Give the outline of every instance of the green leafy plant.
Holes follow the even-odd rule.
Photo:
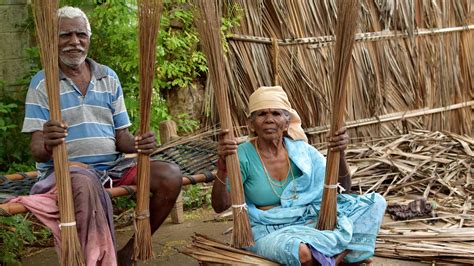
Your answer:
[[[224,14],[224,16],[221,20],[221,31],[223,40],[224,50],[226,53],[228,50],[228,45],[227,38],[232,36],[232,32],[231,34],[231,29],[239,25],[243,15],[243,10],[241,6],[237,4],[232,4],[226,7],[226,14]]]
[[[5,114],[9,114],[10,113],[18,107],[18,105],[14,103],[6,103],[0,102],[0,114],[2,114],[2,116],[0,118],[0,131],[6,132],[8,129],[17,128],[17,125],[11,123],[11,117],[6,117]]]
[[[0,142],[2,143],[2,147],[0,150],[0,172],[11,172],[20,168],[31,170],[33,167],[33,163],[29,155],[28,145],[29,141],[21,132],[21,128],[18,126],[22,124],[23,112],[23,101],[3,95],[0,99]],[[5,89],[3,81],[0,81],[0,91],[4,91]],[[25,167],[26,165],[30,165],[30,167]]]
[[[205,57],[198,49],[199,40],[193,24],[193,14],[187,2],[182,0],[177,1],[165,0],[156,54],[157,68],[154,84],[153,103],[151,113],[151,124],[152,130],[157,130],[159,122],[170,118],[165,101],[161,94],[161,90],[177,89],[191,85],[194,80],[207,70]],[[90,56],[99,62],[107,65],[114,69],[122,82],[127,108],[132,121],[132,132],[137,129],[139,117],[139,93],[138,60],[137,13],[136,1],[127,0],[116,0],[98,4],[92,11],[88,12],[93,32],[91,43]]]
[[[204,54],[198,50],[199,38],[193,23],[194,16],[192,8],[188,1],[181,0],[177,1],[168,1],[164,2],[164,11],[162,16],[157,57],[158,69],[158,78],[157,82],[160,88],[167,89],[171,89],[191,86],[194,80],[207,71],[207,63]]]
[[[183,206],[184,210],[189,210],[204,207],[211,205],[211,187],[200,184],[190,186],[186,186],[183,190]]]
[[[187,133],[192,132],[199,127],[199,122],[190,118],[188,114],[184,113],[182,114],[178,114],[174,119],[172,119],[176,121],[178,133]]]
[[[0,263],[10,264],[19,263],[19,259],[18,255],[22,252],[25,243],[32,243],[37,239],[31,230],[31,222],[27,220],[26,221],[22,215],[15,215],[17,216],[7,217],[0,216]]]
[[[121,196],[123,197],[118,197],[112,198],[113,207],[114,209],[114,213],[120,213],[127,210],[134,208],[135,208],[136,204],[136,200],[134,197],[128,196]]]

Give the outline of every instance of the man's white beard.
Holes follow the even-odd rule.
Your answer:
[[[84,55],[79,58],[69,58],[65,56],[61,56],[59,57],[61,61],[61,62],[70,67],[77,67],[81,65],[85,60],[87,56],[88,55]]]

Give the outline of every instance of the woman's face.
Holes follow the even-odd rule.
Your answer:
[[[288,130],[289,122],[289,116],[285,115],[284,110],[280,109],[263,109],[254,112],[251,117],[250,125],[250,129],[254,131],[257,136],[264,139],[271,140],[282,137],[284,133]]]

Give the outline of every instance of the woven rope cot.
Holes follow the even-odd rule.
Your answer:
[[[183,141],[171,142],[165,146],[157,150],[154,154],[152,158],[159,160],[163,160],[175,163],[180,166],[183,176],[183,185],[186,185],[213,181],[216,168],[214,163],[217,161],[216,146],[216,142],[210,138],[202,138],[192,139]],[[26,173],[18,173],[4,176],[0,176],[0,202],[11,196],[29,195],[29,191],[36,181],[37,172],[30,172]],[[108,189],[109,194],[114,197],[118,196],[129,195],[135,193],[136,186],[122,186],[116,188]],[[16,207],[13,213],[6,211],[9,206],[5,204],[0,204],[0,215],[7,216],[16,213]],[[20,212],[27,211],[22,208]]]

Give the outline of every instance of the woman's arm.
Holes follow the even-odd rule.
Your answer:
[[[231,204],[229,191],[228,193],[226,182],[227,182],[227,173],[226,169],[225,160],[219,159],[217,165],[218,169],[217,174],[217,180],[214,180],[211,197],[211,201],[213,209],[216,213],[220,213],[224,211],[229,208]]]
[[[341,185],[345,190],[345,193],[350,193],[352,184],[351,179],[350,170],[347,161],[345,157],[345,153],[343,150],[340,154],[339,173],[339,178],[338,180]]]
[[[344,127],[335,132],[334,137],[329,137],[328,145],[328,149],[331,149],[331,151],[339,151],[340,153],[339,172],[339,176],[338,181],[345,190],[346,194],[351,191],[351,179],[349,167],[347,161],[345,157],[345,150],[349,141],[349,137],[347,131],[345,127]]]
[[[228,130],[223,130],[220,135],[217,150],[219,157],[217,164],[218,169],[217,174],[217,180],[214,181],[211,197],[211,203],[213,208],[215,212],[219,213],[224,211],[231,206],[230,193],[228,192],[226,183],[227,179],[227,175],[225,159],[227,155],[234,154],[237,152],[237,140],[224,139],[224,135],[228,133]]]

